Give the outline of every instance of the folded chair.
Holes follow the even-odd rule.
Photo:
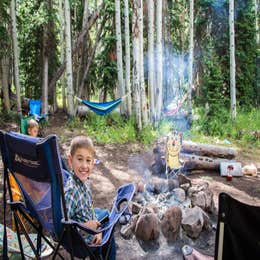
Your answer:
[[[22,256],[25,260],[21,238],[23,232],[34,253],[36,258],[40,260],[41,254],[41,244],[42,240],[46,241],[55,251],[53,256],[53,260],[58,254],[62,258],[58,251],[61,245],[70,253],[72,260],[74,257],[83,258],[89,256],[93,259],[100,259],[101,250],[97,250],[102,246],[105,245],[109,248],[112,236],[113,230],[120,217],[124,214],[134,193],[134,185],[130,184],[120,187],[114,200],[113,207],[107,222],[97,231],[87,228],[80,223],[68,219],[66,210],[63,187],[66,182],[69,173],[63,169],[57,144],[57,139],[55,135],[51,135],[45,138],[35,138],[18,133],[0,131],[0,139],[1,151],[4,164],[4,184],[7,182],[10,198],[10,202],[11,210],[14,214],[17,235]],[[98,246],[92,246],[87,244],[82,236],[82,232],[86,232],[92,234],[102,232],[103,236],[102,244]],[[22,192],[23,201],[13,201],[8,175],[11,174],[17,182]],[[20,218],[21,213],[38,233],[37,246],[35,247],[27,233]],[[52,237],[58,244],[55,248],[45,235],[46,233]],[[7,256],[7,240],[4,236],[3,251],[3,255]],[[4,206],[6,206],[6,185],[4,185]],[[30,217],[36,219],[37,223],[31,221]],[[6,218],[4,213],[4,223]],[[125,206],[121,207],[123,202]],[[108,249],[107,255],[110,253]]]
[[[172,177],[176,177],[181,171],[182,166],[179,159],[179,154],[181,149],[182,141],[182,133],[178,133],[177,131],[172,131],[167,135],[166,142],[166,174],[167,178]]]
[[[44,119],[45,119],[48,114],[41,114],[41,110],[42,102],[41,100],[36,100],[30,99],[29,102],[29,116],[33,116],[35,120],[39,122]]]
[[[224,193],[220,193],[219,198],[219,202],[218,219],[215,243],[215,247],[214,260],[247,260],[260,259],[260,207],[243,203],[230,196],[229,194]],[[187,245],[185,245],[182,249],[185,260],[191,259],[202,260],[206,260],[213,259],[213,257],[205,255]]]

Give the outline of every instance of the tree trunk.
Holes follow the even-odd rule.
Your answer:
[[[135,115],[135,123],[138,130],[142,129],[141,113],[140,94],[140,72],[139,74],[140,61],[139,52],[140,54],[139,47],[139,41],[138,34],[139,36],[138,17],[138,13],[139,13],[137,9],[140,7],[140,0],[133,0],[133,21],[132,25],[133,43],[133,67],[132,71],[133,83],[133,104]]]
[[[259,0],[254,0],[255,2],[255,21],[256,39],[256,43],[258,50],[260,49],[260,38],[259,21],[259,17],[260,5]],[[260,55],[259,51],[258,51],[256,55],[256,82],[257,96],[256,98],[257,102],[258,107],[260,103]]]
[[[78,50],[79,52],[80,47],[84,40],[85,35],[86,35],[89,30],[93,25],[99,16],[101,10],[104,6],[104,3],[102,3],[99,8],[91,17],[88,22],[86,26],[78,37],[74,44],[73,43],[72,53],[72,57]],[[65,62],[61,64],[56,73],[50,82],[49,87],[52,88],[56,83],[59,79],[63,73],[66,67],[66,59]]]
[[[64,30],[65,32],[64,23],[64,11],[63,0],[59,0],[59,12],[60,30],[60,39],[61,57],[61,64],[64,64],[65,62],[65,54],[64,37]],[[66,111],[66,83],[64,75],[61,78],[61,84],[62,92],[61,90],[62,96],[62,105],[63,111]]]
[[[8,77],[9,73],[10,62],[7,56],[5,55],[3,55],[2,59],[1,57],[2,77],[2,81],[3,97],[4,111],[8,112],[9,114],[10,110],[10,106],[9,91]]]
[[[235,158],[237,155],[237,151],[233,148],[224,147],[206,144],[196,143],[188,141],[184,141],[182,144],[181,151],[183,153],[191,153],[197,155],[212,157],[216,157],[220,158],[231,159]]]
[[[235,40],[234,21],[234,0],[229,0],[229,23],[230,43],[230,86],[231,106],[231,118],[234,120],[236,117],[236,80],[235,75],[236,71],[235,54]]]
[[[156,3],[156,20],[157,44],[156,43],[157,51],[157,65],[156,63],[157,69],[156,67],[157,74],[156,72],[157,77],[156,84],[157,84],[156,89],[157,102],[156,107],[156,121],[159,121],[161,117],[162,103],[162,93],[163,89],[162,82],[162,68],[163,70],[162,63],[163,58],[162,45],[162,0],[157,0]]]
[[[43,32],[43,45],[42,56],[43,60],[42,83],[42,112],[43,114],[47,114],[48,112],[48,26],[46,25],[44,25]]]
[[[140,73],[140,84],[141,104],[141,109],[142,121],[144,125],[147,125],[148,121],[147,110],[146,93],[145,91],[144,72],[144,67],[143,50],[144,46],[143,48],[143,0],[140,0],[140,8],[138,8],[138,13],[139,11],[138,18],[139,16],[138,23],[139,31],[139,35],[138,35],[140,47],[139,49],[140,61],[140,65],[139,69]]]
[[[95,55],[95,53],[97,49],[101,34],[103,30],[104,25],[106,21],[105,17],[101,24],[99,30],[97,32],[96,40],[94,45],[89,56],[89,57],[87,61],[87,65],[85,69],[84,68],[84,72],[79,89],[77,95],[79,97],[83,96],[82,95],[84,85],[88,75],[89,70]]]
[[[121,26],[121,15],[120,4],[120,0],[115,0],[115,12],[116,32],[116,37],[117,57],[117,72],[118,78],[119,96],[121,96],[121,97],[125,95],[125,88],[123,75],[123,71],[122,52],[122,45]],[[126,103],[121,103],[120,108],[121,115],[126,113],[125,105],[124,104]]]
[[[154,67],[154,0],[148,0],[148,4],[147,2],[148,8],[148,82],[150,109],[150,121],[154,123],[155,117],[155,94],[154,87],[155,89],[154,82],[154,76],[155,72]]]
[[[194,1],[192,0],[190,0],[190,9],[189,26],[190,30],[189,49],[189,70],[188,74],[189,78],[188,95],[188,107],[189,119],[191,123],[192,117],[192,98],[193,80],[193,57],[194,43],[193,34],[194,16]]]
[[[20,89],[19,72],[19,54],[17,38],[16,20],[15,1],[16,0],[11,0],[11,6],[10,11],[11,15],[12,31],[13,48],[14,56],[14,80],[16,88],[17,107],[17,111],[20,116],[22,116],[21,101]]]
[[[78,56],[79,56],[79,63],[77,67],[77,75],[75,92],[78,93],[80,88],[80,86],[83,80],[82,81],[82,77],[85,72],[83,73],[83,71],[85,71],[87,56],[88,57],[88,35],[86,35],[81,47],[81,49]],[[86,26],[87,22],[88,14],[88,0],[85,0],[84,3],[84,9],[82,23],[82,29]],[[84,87],[84,83],[83,81],[83,85]],[[82,89],[80,92],[82,93]],[[81,96],[81,93],[80,95],[77,96]],[[97,34],[97,29],[96,32]]]
[[[66,62],[67,90],[68,110],[68,114],[71,118],[72,117],[74,116],[73,97],[73,77],[72,64],[71,45],[71,34],[70,5],[69,0],[65,0],[65,35],[66,47],[65,52],[66,50]]]
[[[125,31],[124,29],[125,35],[125,64],[126,68],[125,73],[125,88],[127,93],[131,93],[131,84],[130,80],[131,74],[130,68],[131,70],[130,59],[130,49],[129,22],[129,7],[128,0],[124,0],[124,13],[125,27],[124,25]],[[131,116],[132,112],[132,104],[131,95],[128,95],[127,100],[126,98],[127,106],[127,115],[130,116]]]

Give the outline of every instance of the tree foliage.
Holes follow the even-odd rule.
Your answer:
[[[226,116],[223,110],[228,110],[230,106],[229,42],[228,5],[228,0],[199,0],[194,2],[194,64],[193,71],[194,85],[193,98],[195,106],[208,107],[205,113],[208,121],[205,125],[205,132],[214,131],[214,120],[226,120]],[[19,64],[22,95],[29,98],[41,99],[42,75],[43,67],[42,63],[43,49],[43,29],[48,26],[48,41],[49,81],[55,77],[60,60],[61,43],[59,33],[60,25],[58,21],[59,0],[34,1],[25,0],[16,2],[18,40],[20,52],[20,59]],[[73,54],[73,83],[76,91],[82,81],[84,88],[82,95],[95,99],[102,90],[104,102],[107,98],[114,98],[117,86],[115,11],[114,1],[108,0],[89,0],[88,21],[101,3],[105,4],[98,16],[98,18],[85,35],[83,42]],[[171,103],[176,96],[181,95],[186,91],[188,79],[189,33],[189,1],[174,1],[168,0],[163,2],[164,6],[163,23],[163,109]],[[238,107],[244,110],[250,110],[258,105],[259,91],[257,87],[257,65],[256,61],[260,52],[256,40],[254,0],[236,0],[235,5],[235,44],[236,66],[236,87]],[[10,0],[1,0],[0,5],[0,59],[5,55],[12,65],[12,47],[10,33]],[[77,41],[83,30],[82,25],[85,0],[70,0],[71,7],[72,45]],[[105,23],[93,61],[87,64],[87,60],[94,46],[99,26],[105,17]],[[144,5],[144,51],[147,51],[148,28],[147,23],[147,1],[143,1]],[[11,67],[8,82],[10,90],[13,74]],[[52,90],[50,90],[49,103],[54,103]],[[148,97],[148,78],[145,76],[146,93]],[[84,71],[90,66],[86,79],[83,78]],[[133,5],[129,9],[131,15]],[[121,6],[123,15],[123,0]],[[123,49],[124,51],[124,40],[122,40]],[[156,58],[154,64],[158,66]],[[0,87],[2,83],[0,74]],[[134,37],[131,32],[129,37]],[[132,21],[130,17],[130,29]],[[12,91],[9,96],[16,92]],[[60,86],[58,81],[58,92]],[[122,24],[124,24],[122,15]]]

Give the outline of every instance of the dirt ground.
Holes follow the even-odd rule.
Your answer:
[[[121,185],[132,182],[137,183],[144,178],[144,171],[151,165],[152,156],[151,152],[152,148],[148,149],[137,143],[120,145],[103,145],[95,144],[96,152],[96,158],[97,163],[91,178],[92,182],[92,187],[95,206],[102,208],[110,208],[113,199],[116,193],[116,189]],[[188,176],[195,183],[207,181],[214,194],[214,201],[218,206],[218,194],[223,191],[227,192],[236,198],[246,203],[260,206],[260,174],[256,177],[246,177],[234,178],[229,183],[224,177],[220,177],[218,172],[200,173],[192,174]],[[71,138],[81,133],[81,129],[68,130],[65,126],[67,118],[65,114],[61,112],[50,117],[50,125],[43,130],[44,135],[55,134],[58,136],[62,154],[66,156]],[[124,242],[120,241],[118,245],[117,259],[153,259],[149,257],[150,253],[145,250],[131,253],[126,257],[125,253],[128,248],[131,252],[133,249],[130,241]],[[239,154],[236,160],[242,163],[243,166],[247,164],[253,163],[260,166],[260,147],[250,150],[239,150]],[[8,123],[0,126],[0,129],[9,130],[16,130],[20,129],[17,125]],[[158,254],[159,257],[154,259],[169,259],[166,254]],[[0,198],[1,217],[1,223],[2,219],[3,200]],[[116,239],[120,234],[116,231]],[[1,190],[0,197],[2,196],[2,188]],[[7,220],[10,224],[10,219]],[[2,172],[2,165],[0,168]]]

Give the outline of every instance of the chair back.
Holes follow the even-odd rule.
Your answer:
[[[42,101],[40,100],[32,100],[32,98],[29,102],[29,113],[30,115],[34,115],[41,116],[41,105]]]
[[[135,189],[134,184],[128,184],[120,187],[114,200],[112,211],[109,216],[109,221],[98,231],[103,233],[102,243],[99,245],[88,245],[82,235],[82,231],[93,234],[93,230],[86,227],[82,227],[82,224],[69,219],[67,217],[63,186],[66,182],[69,173],[63,169],[57,144],[57,139],[55,135],[51,135],[45,138],[36,138],[18,133],[12,132],[7,133],[0,130],[0,142],[5,171],[5,176],[11,174],[17,182],[22,193],[25,208],[38,222],[47,231],[59,242],[55,252],[56,253],[61,245],[75,257],[84,258],[92,254],[92,249],[96,247],[100,247],[108,243],[111,244],[112,233],[116,224],[126,209],[133,196]],[[13,200],[9,182],[8,184],[11,201]]]
[[[229,195],[225,193],[221,193],[219,196],[219,204],[218,223],[216,237],[215,255],[215,259],[227,260],[234,259],[238,260],[253,259],[260,259],[260,207],[246,204],[239,201],[233,198]]]
[[[5,133],[0,130],[1,148],[4,166],[7,170],[8,174],[11,174],[17,182],[22,193],[23,200],[26,208],[35,219],[48,231],[55,237],[59,237],[61,233],[62,227],[61,220],[63,216],[62,203],[65,199],[61,199],[63,192],[63,182],[66,178],[66,174],[61,166],[61,161],[57,144],[56,136],[52,135],[45,138],[35,138],[18,133],[13,132]],[[10,192],[11,201],[12,200],[12,196]]]

